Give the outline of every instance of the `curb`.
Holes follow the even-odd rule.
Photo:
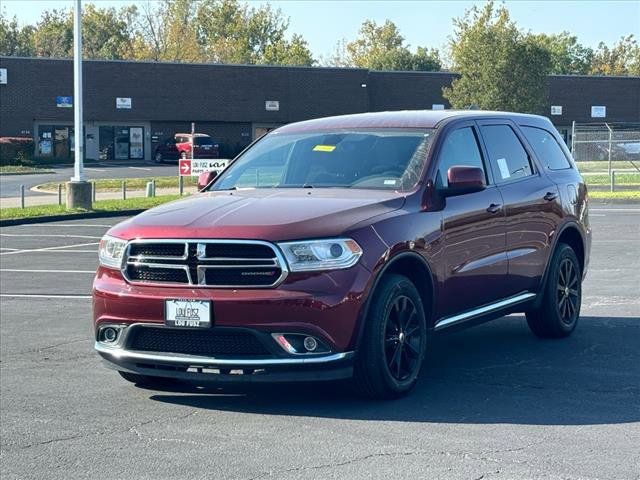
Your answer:
[[[136,215],[146,210],[147,209],[135,209],[133,210],[109,211],[102,211],[82,213],[72,214],[65,214],[17,219],[0,220],[0,227],[40,223],[45,223],[66,220],[79,219],[102,218],[114,217],[132,215]]]

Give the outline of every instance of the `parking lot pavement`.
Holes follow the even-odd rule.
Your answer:
[[[593,207],[594,240],[591,267],[584,289],[582,319],[572,338],[558,341],[538,341],[528,331],[521,315],[510,316],[476,328],[436,338],[417,389],[405,399],[383,403],[354,399],[341,384],[167,391],[141,389],[122,380],[115,372],[105,369],[92,351],[89,298],[99,236],[120,219],[87,220],[2,228],[0,232],[0,468],[3,478],[150,478],[404,478],[543,478],[547,479],[640,478],[640,207]]]

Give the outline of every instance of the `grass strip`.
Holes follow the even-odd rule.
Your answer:
[[[54,171],[50,169],[44,168],[31,167],[20,165],[2,165],[0,168],[0,175],[7,174],[43,174],[54,173]]]
[[[23,208],[15,207],[0,209],[0,220],[12,220],[16,219],[40,217],[65,214],[78,214],[90,212],[115,212],[127,210],[146,209],[174,200],[181,198],[179,195],[167,195],[149,198],[144,197],[121,200],[103,200],[94,202],[92,210],[76,209],[68,209],[64,206],[54,205],[31,206]]]
[[[177,176],[167,176],[165,177],[149,177],[131,178],[109,179],[102,179],[90,180],[96,183],[96,192],[111,192],[120,191],[122,187],[122,182],[126,180],[126,186],[127,190],[145,190],[147,182],[152,181],[154,178],[156,182],[156,189],[167,188],[179,188],[179,181]],[[62,183],[63,192],[65,189],[65,182],[53,182],[42,183],[36,187],[38,190],[48,192],[57,192],[58,184]],[[184,187],[197,186],[197,177],[184,177]]]

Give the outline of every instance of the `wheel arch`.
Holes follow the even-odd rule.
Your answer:
[[[358,325],[358,332],[355,344],[356,351],[358,350],[362,337],[367,316],[374,293],[380,282],[386,275],[393,274],[398,274],[409,278],[416,287],[420,295],[425,311],[428,329],[433,326],[435,301],[436,295],[436,282],[431,268],[426,259],[421,255],[416,252],[410,251],[404,251],[396,254],[387,261],[379,270],[375,276],[370,289],[365,303],[360,313]]]

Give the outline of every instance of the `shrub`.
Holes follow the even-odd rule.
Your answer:
[[[31,165],[34,146],[33,138],[27,137],[0,137],[0,165]]]

